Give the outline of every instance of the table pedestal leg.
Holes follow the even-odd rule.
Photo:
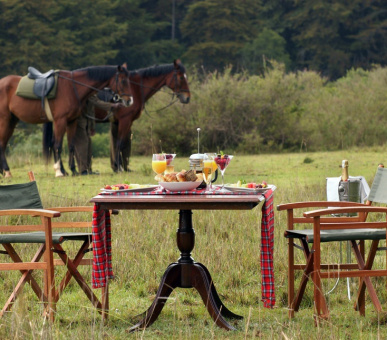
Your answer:
[[[183,288],[195,288],[199,293],[209,313],[216,324],[220,327],[229,330],[236,330],[224,318],[242,319],[243,317],[233,313],[223,305],[214,285],[210,274],[207,268],[203,264],[195,262],[191,256],[191,251],[193,250],[195,242],[195,234],[192,225],[192,214],[191,210],[180,210],[179,226],[177,233],[177,244],[180,251],[181,255],[178,261],[169,265],[164,274],[161,281],[155,298],[152,304],[144,314],[144,318],[128,330],[133,331],[145,328],[149,326],[155,321],[162,310],[166,301],[173,290],[178,287]]]

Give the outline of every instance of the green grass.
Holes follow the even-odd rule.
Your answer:
[[[378,315],[367,297],[366,317],[361,317],[353,310],[352,303],[346,297],[346,284],[344,280],[339,281],[338,288],[327,297],[332,317],[326,324],[315,328],[313,318],[313,295],[309,286],[300,310],[292,321],[287,318],[287,249],[283,233],[286,227],[286,213],[275,212],[275,247],[274,258],[277,302],[274,309],[265,309],[260,301],[261,285],[259,258],[261,206],[251,211],[194,211],[193,222],[196,233],[196,243],[192,255],[196,261],[201,262],[209,269],[223,301],[229,309],[244,316],[244,320],[233,323],[238,330],[234,332],[227,332],[215,326],[205,308],[198,293],[190,289],[178,289],[174,291],[156,322],[143,332],[128,334],[127,329],[135,323],[134,317],[148,308],[154,297],[164,270],[169,263],[176,261],[179,255],[175,240],[178,218],[178,211],[123,211],[112,219],[113,229],[113,262],[116,279],[110,284],[110,320],[104,328],[99,316],[75,283],[71,284],[64,293],[57,307],[56,322],[51,326],[40,316],[41,308],[27,284],[22,297],[15,305],[12,311],[0,320],[0,339],[66,339],[70,338],[103,339],[143,338],[148,339],[236,339],[249,338],[319,339],[328,337],[334,339],[352,338],[359,339],[387,338],[386,315]],[[235,182],[242,178],[251,181],[265,181],[277,185],[274,204],[307,200],[326,200],[326,177],[340,176],[341,159],[349,159],[349,175],[363,175],[371,186],[378,163],[385,161],[383,147],[337,152],[304,153],[273,155],[235,156],[225,174],[226,182]],[[34,171],[45,207],[89,204],[90,198],[97,194],[104,184],[115,184],[127,180],[133,183],[154,183],[150,157],[133,157],[131,161],[131,173],[115,174],[110,170],[108,159],[94,159],[93,169],[102,173],[98,176],[55,178],[52,165],[45,166],[42,160],[22,155],[8,158],[14,178],[9,180],[2,178],[0,184],[27,182],[27,171]],[[0,295],[0,301],[4,302],[17,276],[0,271],[0,282],[3,286]],[[375,283],[382,305],[386,309],[386,284],[384,279],[376,279]],[[176,157],[175,169],[189,168],[188,157]],[[334,247],[329,250],[330,257],[337,260],[338,247]],[[386,258],[385,254],[377,256],[377,262],[384,266]],[[336,282],[323,280],[328,291]],[[91,279],[91,269],[82,268],[84,275]]]

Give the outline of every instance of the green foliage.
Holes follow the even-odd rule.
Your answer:
[[[110,155],[109,142],[109,134],[107,133],[96,133],[92,138],[92,151],[93,157],[109,157]]]
[[[264,28],[254,40],[245,44],[241,51],[241,65],[248,70],[250,74],[262,74],[265,70],[265,63],[269,60],[276,60],[277,62],[281,62],[285,64],[288,69],[290,66],[290,57],[286,50],[286,42],[284,38],[275,31]]]
[[[305,157],[305,159],[303,161],[304,164],[309,164],[315,161],[313,159],[309,157]]]
[[[232,74],[230,67],[222,74],[215,72],[207,75],[200,83],[195,76],[190,82],[192,99],[189,105],[176,104],[161,111],[155,112],[169,103],[169,97],[164,93],[158,93],[146,106],[149,115],[145,114],[133,124],[133,154],[151,154],[153,149],[160,151],[160,140],[163,149],[187,155],[197,152],[197,127],[201,128],[200,140],[201,152],[223,150],[245,153],[263,153],[261,152],[331,150],[346,149],[353,146],[378,145],[386,143],[387,139],[385,132],[387,100],[384,91],[387,85],[387,69],[376,67],[372,71],[352,70],[343,78],[335,82],[328,82],[315,72],[308,71],[293,73],[286,73],[283,66],[274,62],[263,76],[249,76],[245,74]]]
[[[242,2],[237,0],[213,0],[209,1],[198,1],[190,5],[189,9],[184,21],[181,26],[181,30],[184,37],[188,44],[188,48],[183,57],[188,62],[203,65],[207,69],[212,70],[216,69],[221,70],[231,64],[237,66],[239,52],[245,42],[253,38],[258,30],[257,24],[259,20],[260,2],[255,0],[250,0]]]
[[[261,72],[263,54],[268,59],[286,64],[287,69],[298,70],[313,70],[333,79],[341,78],[351,67],[369,69],[374,63],[385,65],[387,52],[386,37],[387,14],[384,1],[344,0],[336,1],[308,0],[292,1],[270,0],[208,0],[204,1],[184,0],[118,0],[114,1],[98,0],[87,0],[79,2],[72,0],[43,0],[39,2],[18,0],[0,0],[0,59],[2,63],[0,77],[10,74],[25,74],[28,66],[32,65],[44,71],[51,69],[74,69],[91,65],[127,63],[130,70],[168,62],[177,57],[183,58],[186,64],[203,70],[221,72],[231,65],[234,73],[244,68],[253,74]]]

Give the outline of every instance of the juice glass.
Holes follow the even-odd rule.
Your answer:
[[[166,169],[167,164],[165,154],[153,154],[152,161],[152,168],[154,172],[158,175],[162,174]]]
[[[203,178],[206,184],[206,189],[205,193],[211,193],[212,191],[211,183],[213,172],[214,172],[213,167],[213,160],[211,159],[206,159],[201,162],[201,166],[202,170]]]

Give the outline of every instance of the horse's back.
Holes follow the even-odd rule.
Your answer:
[[[1,93],[5,92],[7,93],[12,90],[14,89],[16,92],[16,89],[22,77],[17,75],[9,75],[0,79],[0,91]]]

